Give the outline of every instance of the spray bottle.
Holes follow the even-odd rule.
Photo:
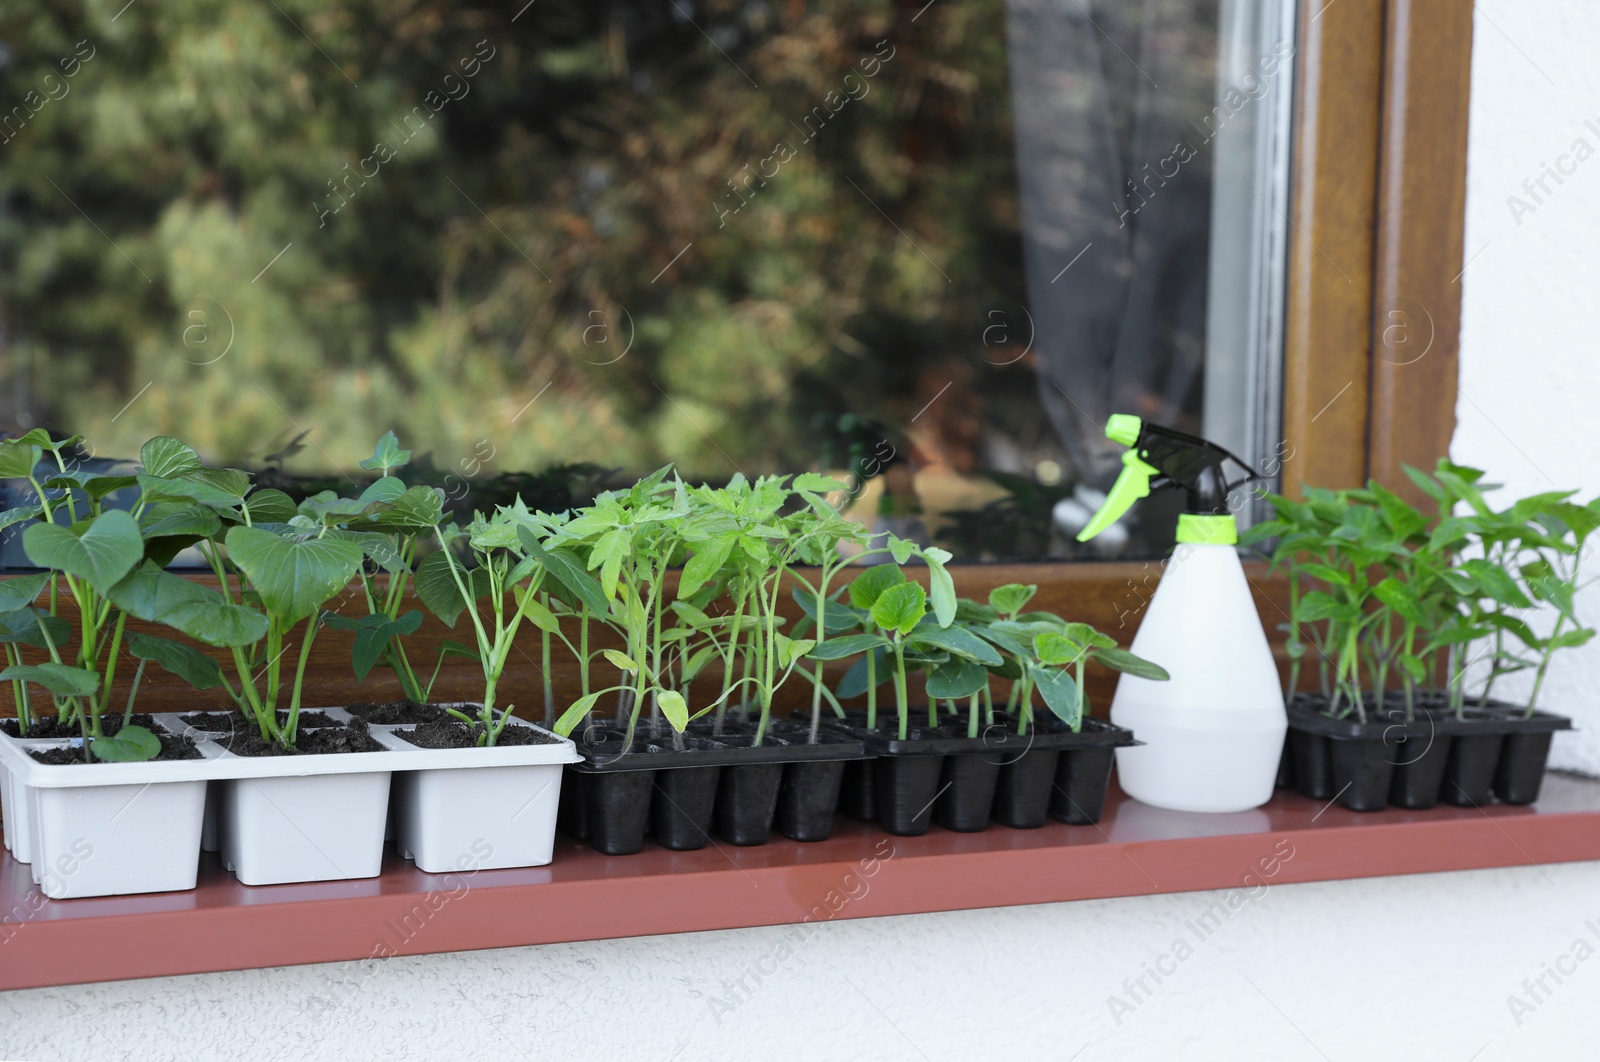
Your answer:
[[[1126,793],[1147,804],[1180,811],[1235,812],[1257,807],[1271,798],[1287,725],[1279,675],[1235,548],[1238,527],[1228,506],[1229,492],[1259,477],[1228,451],[1203,439],[1124,415],[1113,415],[1107,423],[1106,437],[1124,446],[1123,469],[1102,508],[1077,537],[1083,542],[1103,531],[1154,489],[1175,488],[1185,492],[1186,504],[1177,529],[1178,548],[1166,567],[1131,646],[1132,653],[1163,665],[1172,678],[1165,683],[1121,675],[1110,713],[1113,723],[1133,730],[1144,745],[1116,750],[1119,781]],[[1244,470],[1244,477],[1230,483],[1222,468],[1230,462]]]

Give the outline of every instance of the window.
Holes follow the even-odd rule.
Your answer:
[[[1,25],[5,192],[0,220],[4,420],[86,435],[97,458],[132,457],[148,435],[179,434],[208,455],[307,489],[339,485],[388,428],[427,459],[421,471],[471,505],[522,490],[532,503],[560,507],[618,476],[673,462],[696,479],[820,468],[856,473],[858,515],[948,544],[962,559],[1157,556],[1170,544],[1174,509],[1149,506],[1126,536],[1080,547],[1071,538],[1116,470],[1116,448],[1099,434],[1107,414],[1127,411],[1213,437],[1271,477],[1280,451],[1294,38],[1290,0],[987,0],[964,3],[617,2],[531,5],[517,14],[469,4],[354,1],[331,8],[312,3],[130,10],[104,25],[67,6],[11,15]]]

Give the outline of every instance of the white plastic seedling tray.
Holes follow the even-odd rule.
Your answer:
[[[562,767],[580,759],[571,741],[504,747],[433,750],[420,748],[394,733],[404,726],[370,726],[370,732],[384,752],[244,758],[226,750],[228,734],[194,729],[173,713],[154,716],[162,730],[194,739],[200,760],[46,766],[28,755],[29,750],[76,745],[74,740],[0,739],[0,799],[5,801],[7,841],[17,859],[29,858],[45,895],[59,898],[187,889],[195,887],[208,782],[217,799],[216,820],[224,861],[246,885],[369,877],[379,873],[392,774],[398,773],[395,833],[403,853],[430,872],[536,865],[550,861]],[[342,722],[353,718],[341,708],[317,709]]]

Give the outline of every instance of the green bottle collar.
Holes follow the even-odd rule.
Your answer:
[[[1237,523],[1232,515],[1186,514],[1179,515],[1176,539],[1177,543],[1198,544],[1231,545],[1238,543]]]

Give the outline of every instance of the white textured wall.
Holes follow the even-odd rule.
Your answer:
[[[798,1058],[1142,1060],[1415,1058],[1461,1060],[1591,1057],[1600,1028],[1600,864],[1278,887],[1251,901],[1118,1024],[1106,999],[1164,955],[1217,896],[1193,894],[829,924],[759,984],[748,972],[781,951],[789,930],[756,930],[389,960],[352,1004],[336,1002],[339,967],[296,968],[0,995],[0,1056],[15,1059],[311,1059]],[[1505,201],[1582,138],[1600,152],[1600,65],[1600,5],[1590,0],[1478,0],[1468,210],[1462,378],[1455,459],[1485,466],[1519,493],[1565,486],[1600,489],[1600,360],[1593,341],[1595,291],[1600,288],[1600,156],[1585,162],[1518,224]],[[1550,681],[1548,705],[1581,717],[1588,729],[1557,744],[1558,762],[1600,772],[1600,645],[1562,660]],[[729,982],[745,975],[749,999],[716,1020],[709,997],[732,998]],[[1514,1016],[1509,997],[1527,998],[1523,979],[1543,977],[1548,993],[1533,985],[1537,1005]],[[1590,620],[1600,619],[1600,587],[1584,601]]]
[[[1460,383],[1453,459],[1489,470],[1491,480],[1505,484],[1501,499],[1552,490],[1579,489],[1582,502],[1600,493],[1600,344],[1596,344],[1597,294],[1600,290],[1600,65],[1600,5],[1589,0],[1477,0],[1471,112]],[[1600,646],[1600,641],[1557,655],[1539,705],[1577,718],[1580,731],[1557,737],[1553,763],[1600,775]],[[1582,596],[1579,613],[1589,626],[1600,620],[1600,586]],[[1530,681],[1517,675],[1503,687],[1507,694],[1528,692]],[[1591,544],[1590,574],[1600,576],[1600,542]]]
[[[731,1059],[1042,1060],[1090,1062],[1403,1059],[1491,1062],[1539,1058],[1590,1058],[1599,1028],[1600,957],[1576,959],[1574,941],[1599,944],[1600,866],[1581,864],[1273,887],[1247,902],[1181,963],[1163,963],[1176,972],[1116,1023],[1106,998],[1172,947],[1222,894],[1189,894],[831,923],[781,965],[719,1023],[705,998],[775,953],[792,930],[775,928],[388,960],[351,1002],[336,994],[337,966],[306,967],[0,994],[0,1056],[10,1059],[363,1060]],[[1574,972],[1516,1023],[1506,999],[1557,962]]]

